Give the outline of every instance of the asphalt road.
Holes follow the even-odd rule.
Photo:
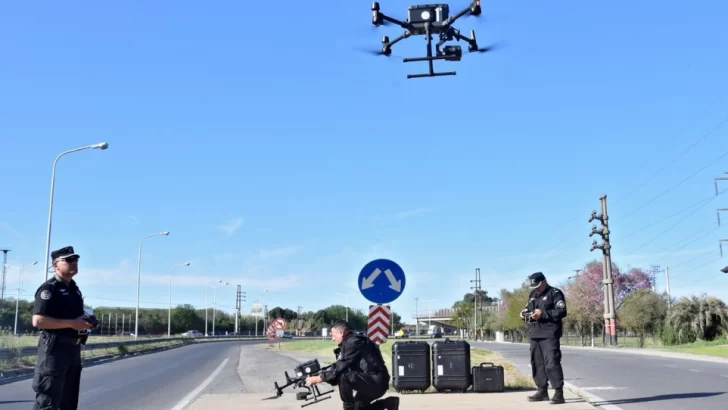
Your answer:
[[[603,350],[581,349],[564,347],[562,351],[562,363],[566,381],[604,400],[593,405],[613,405],[625,410],[641,410],[728,409],[728,364],[673,358],[669,358]],[[501,354],[506,359],[516,364],[522,373],[530,374],[530,356],[527,344],[490,343],[474,342],[471,347],[482,347]]]
[[[237,393],[243,391],[243,385],[237,371],[240,358],[241,346],[249,346],[257,342],[215,342],[194,344],[164,351],[91,366],[83,368],[79,409],[127,410],[132,409],[166,410],[173,409],[182,400],[200,387],[215,372],[215,377],[198,393]],[[31,408],[35,396],[31,386],[31,380],[28,379],[0,386],[0,407],[4,410],[27,410]]]

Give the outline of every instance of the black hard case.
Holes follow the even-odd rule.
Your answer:
[[[432,344],[432,375],[433,385],[438,392],[465,392],[472,385],[471,362],[470,346],[468,342],[463,340],[453,341],[447,339],[443,342],[439,341]]]
[[[503,392],[505,387],[505,383],[504,368],[501,366],[496,366],[492,363],[482,363],[478,366],[472,367],[472,378],[473,392],[483,393],[496,392]]]
[[[423,393],[431,386],[430,346],[426,341],[410,341],[404,342],[400,341],[393,344],[392,349],[392,384],[397,392],[404,392],[419,391]]]

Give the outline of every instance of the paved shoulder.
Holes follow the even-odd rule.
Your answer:
[[[296,390],[290,387],[286,389],[281,397],[276,396],[273,382],[285,382],[284,370],[290,373],[298,363],[315,358],[319,359],[323,364],[327,359],[322,357],[294,352],[278,352],[275,348],[245,347],[241,349],[238,370],[245,392],[240,394],[202,394],[185,410],[233,410],[264,409],[287,410],[300,409],[305,402],[296,400]],[[434,393],[401,395],[393,393],[387,395],[400,397],[400,409],[471,409],[496,408],[500,410],[545,409],[555,408],[547,402],[535,403],[528,403],[525,397],[533,393],[529,391],[510,392],[489,394],[466,393],[462,394],[444,394]],[[324,396],[325,400],[315,405],[315,410],[328,410],[341,409],[341,401],[336,388],[323,383],[320,387],[322,392],[332,391]],[[562,410],[594,410],[594,407],[575,395],[566,393],[567,403],[558,407]]]

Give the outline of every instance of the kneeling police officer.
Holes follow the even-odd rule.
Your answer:
[[[377,400],[385,395],[388,390],[391,379],[378,346],[370,340],[367,336],[354,333],[346,321],[338,321],[331,327],[332,340],[339,344],[337,361],[329,368],[323,371],[320,376],[309,376],[306,381],[308,386],[324,382],[334,385],[338,385],[339,393],[345,410],[399,410],[399,397],[388,397],[382,400]]]
[[[528,397],[528,401],[549,401],[548,390],[548,383],[555,389],[555,393],[551,400],[551,404],[561,404],[565,402],[563,394],[564,377],[561,362],[560,340],[563,329],[562,320],[567,314],[566,302],[563,292],[559,289],[550,286],[542,272],[537,272],[529,276],[529,286],[532,290],[525,308],[521,313],[521,317],[529,324],[532,375],[539,392]]]
[[[86,343],[89,329],[97,328],[96,318],[85,313],[83,297],[73,278],[78,272],[79,255],[75,253],[73,247],[69,246],[50,253],[55,273],[53,277],[42,284],[36,291],[32,321],[34,327],[41,329],[39,340],[36,365],[32,385],[36,395],[33,410],[75,410],[78,406],[82,365],[81,361],[80,346]]]

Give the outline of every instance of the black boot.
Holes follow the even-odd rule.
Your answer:
[[[563,393],[563,389],[559,388],[560,389],[555,389],[555,393],[551,399],[550,402],[552,404],[564,404],[565,402],[564,396]]]
[[[528,397],[528,401],[533,402],[543,401],[547,401],[549,400],[548,391],[547,389],[540,389],[540,387],[536,394],[529,396]]]
[[[399,404],[400,400],[399,397],[391,396],[381,400],[381,401],[383,405],[383,409],[388,410],[398,410],[399,408]]]

